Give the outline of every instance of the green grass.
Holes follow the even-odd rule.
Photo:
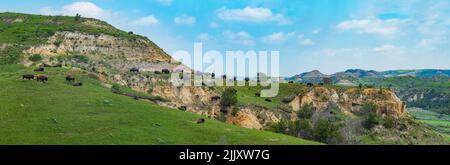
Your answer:
[[[136,38],[146,39],[145,37],[137,35],[130,35],[126,32],[115,28],[105,22],[99,20],[88,18],[84,18],[80,21],[76,21],[74,17],[68,16],[51,16],[35,15],[15,13],[0,13],[0,43],[19,43],[22,45],[36,45],[45,43],[48,37],[59,31],[75,31],[87,33],[95,35],[105,34],[130,39],[138,39]],[[101,26],[93,26],[83,23],[83,21],[96,21]]]
[[[408,111],[409,113],[420,121],[428,125],[437,131],[445,134],[450,135],[450,116],[442,114],[440,114],[430,111],[423,110],[418,108],[409,108]]]
[[[32,68],[26,68],[16,65],[0,66],[0,126],[0,144],[319,144],[319,143],[274,133],[243,128],[208,119],[205,124],[196,124],[195,120],[202,117],[198,115],[162,107],[146,101],[137,101],[132,98],[114,94],[89,76],[82,73],[76,74],[77,81],[83,81],[83,87],[72,87],[63,80],[67,70],[62,68],[50,68],[43,74],[51,76],[48,83],[40,83],[36,81],[27,81],[19,79],[22,74],[31,73]]]

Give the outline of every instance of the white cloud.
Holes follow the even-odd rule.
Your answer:
[[[373,49],[375,50],[373,51],[381,53],[386,53],[391,52],[397,49],[397,47],[393,45],[387,44],[383,45],[382,45]]]
[[[230,21],[256,22],[260,23],[263,22],[276,22],[283,25],[286,24],[291,24],[292,22],[283,15],[281,14],[277,14],[272,12],[271,9],[266,8],[250,7],[246,6],[248,7],[246,7],[242,9],[232,9],[222,8],[218,10],[217,11],[217,16],[223,20]]]
[[[290,32],[286,33],[282,32],[275,32],[277,33],[273,33],[269,35],[265,36],[261,38],[261,41],[267,43],[277,43],[282,42],[290,38],[294,37],[296,33],[294,32]]]
[[[212,28],[218,28],[220,25],[216,22],[211,22],[209,26]]]
[[[315,44],[311,39],[307,38],[305,39],[304,39],[300,41],[300,45],[314,45]]]
[[[241,32],[224,31],[222,34],[226,40],[227,39],[230,43],[237,44],[247,46],[252,46],[255,44],[251,35],[246,32],[241,31]]]
[[[196,22],[196,18],[192,16],[184,15],[177,17],[174,18],[174,22],[177,24],[181,24],[190,25],[195,23]]]
[[[140,18],[139,19],[134,21],[133,23],[134,25],[147,26],[157,24],[159,23],[159,20],[153,15],[149,15],[151,16],[148,16]]]
[[[312,31],[312,34],[319,34],[320,32],[320,30],[318,29],[316,29]]]
[[[173,0],[157,0],[157,2],[163,5],[170,6],[172,4]]]
[[[101,19],[106,19],[110,17],[111,13],[101,8],[95,4],[91,2],[86,2],[82,1],[84,2],[75,2],[68,5],[63,6],[61,9],[56,9],[56,10],[49,7],[45,7],[40,9],[40,13],[46,15],[60,15],[73,16],[77,14],[81,14],[84,17],[96,18]]]
[[[405,21],[397,19],[379,20],[381,19],[354,19],[352,20],[347,20],[342,22],[337,25],[337,29],[338,28],[342,30],[354,30],[359,33],[376,34],[387,36],[394,35],[400,31],[399,29],[399,25],[400,25],[405,22]]]
[[[206,41],[210,40],[210,37],[208,33],[202,33],[197,36],[197,40],[205,42],[203,41]]]

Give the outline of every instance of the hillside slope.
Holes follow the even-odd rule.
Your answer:
[[[138,101],[131,98],[114,94],[108,89],[102,86],[100,82],[92,78],[94,75],[78,70],[69,70],[61,68],[52,68],[43,73],[50,76],[49,82],[41,83],[34,80],[21,80],[20,75],[31,72],[32,68],[26,68],[16,65],[0,65],[0,112],[0,144],[320,144],[314,142],[279,134],[243,128],[208,119],[205,124],[196,124],[195,120],[202,116],[161,107],[146,101]],[[77,79],[83,81],[83,86],[75,87],[65,82],[64,78],[67,73],[74,74]]]

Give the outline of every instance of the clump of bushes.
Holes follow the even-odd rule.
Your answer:
[[[42,60],[43,59],[41,55],[37,54],[32,54],[34,55],[29,56],[29,58],[28,58],[30,61],[37,62]]]
[[[0,49],[0,64],[14,64],[19,63],[22,58],[23,55],[22,50],[19,46],[10,46],[3,49]]]
[[[74,55],[70,57],[72,58],[72,59],[79,63],[89,63],[89,59],[90,61],[89,57],[82,55]]]
[[[312,104],[308,104],[303,106],[302,106],[298,112],[297,113],[298,118],[303,119],[310,119],[313,115],[315,113],[315,109]]]
[[[237,101],[237,90],[231,87],[227,87],[229,88],[226,88],[224,92],[222,94],[220,104],[225,107],[230,107],[228,106],[236,105]]]

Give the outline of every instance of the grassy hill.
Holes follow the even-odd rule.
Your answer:
[[[81,20],[77,20],[71,16],[49,16],[14,13],[7,12],[5,13],[0,13],[0,43],[20,43],[23,45],[35,45],[45,43],[48,37],[59,31],[75,31],[98,35],[103,34],[131,39],[140,38],[146,38],[138,35],[130,35],[126,32],[118,29],[100,20],[89,18],[84,18]]]
[[[101,85],[92,75],[82,71],[70,70],[62,68],[48,68],[44,74],[50,76],[49,82],[43,83],[32,81],[21,80],[21,74],[31,73],[32,68],[27,68],[17,65],[0,65],[0,121],[0,144],[320,144],[315,142],[269,132],[247,129],[213,120],[207,119],[205,124],[198,124],[194,121],[202,116],[194,114],[161,107],[149,102],[136,100],[132,98],[115,94],[109,89]],[[76,75],[76,79],[83,81],[83,86],[75,87],[65,82],[64,76],[69,73]]]

